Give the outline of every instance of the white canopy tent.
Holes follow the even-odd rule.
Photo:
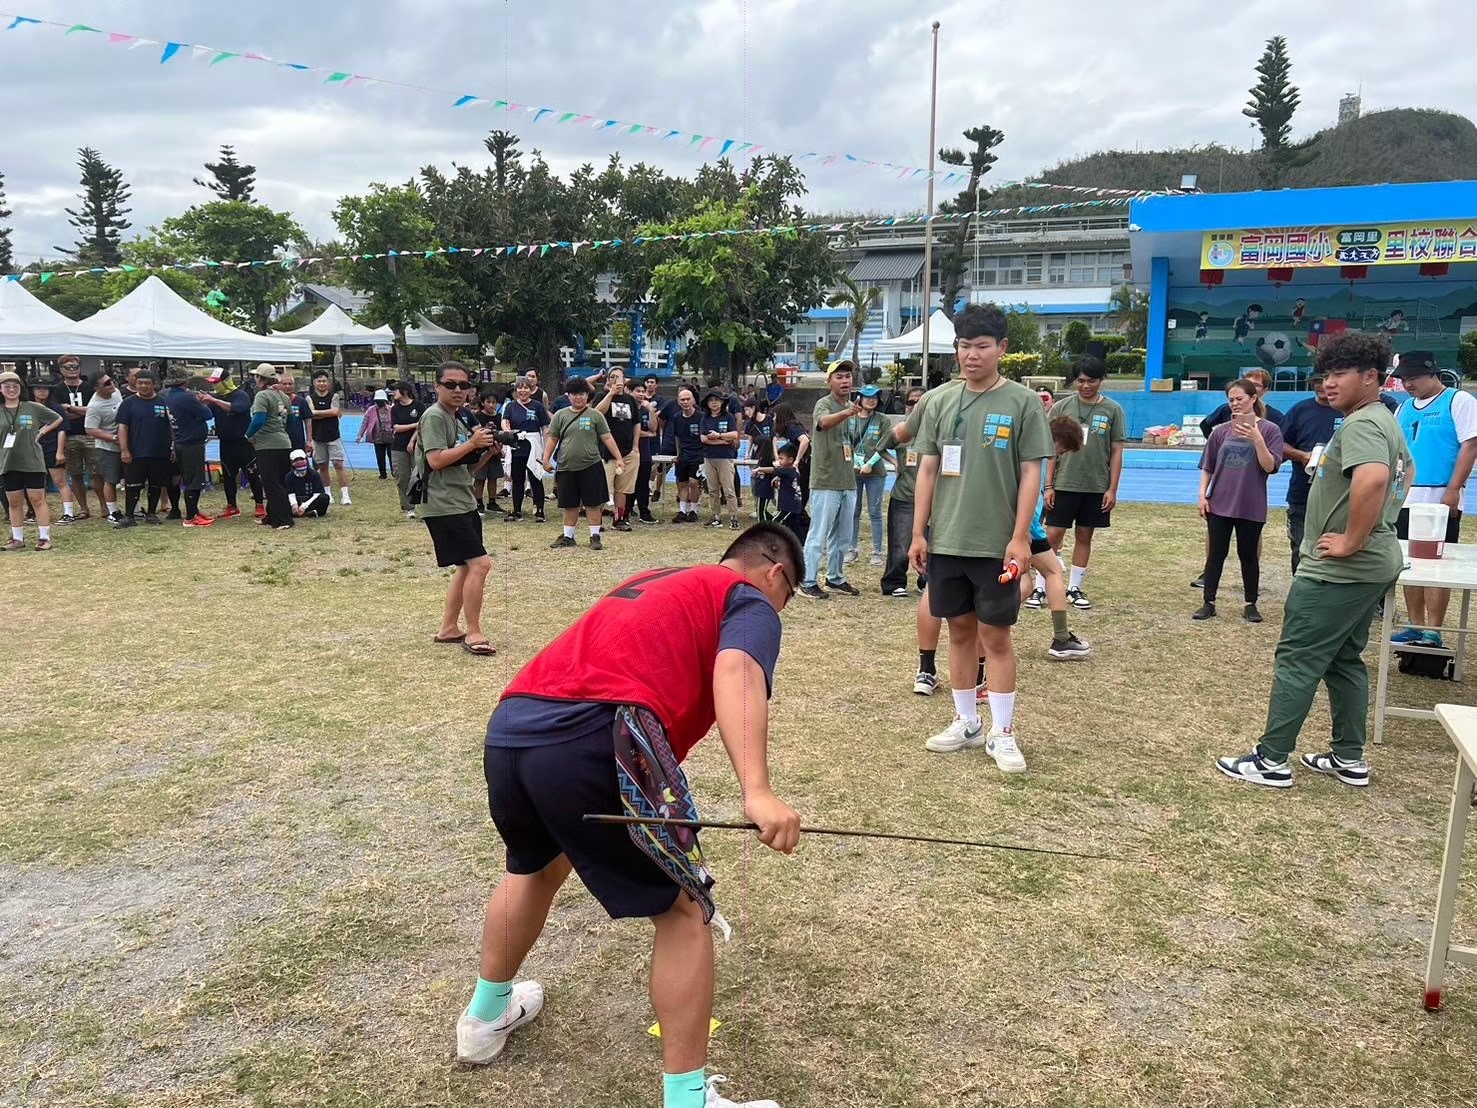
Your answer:
[[[121,300],[71,327],[66,351],[80,355],[219,361],[241,361],[310,362],[312,354],[308,339],[267,336],[233,328],[187,302],[156,276],[151,276]]]
[[[929,348],[931,354],[950,354],[954,352],[953,346],[955,335],[953,325],[940,309],[935,309],[929,319]],[[922,324],[894,338],[875,341],[872,346],[873,350],[894,353],[922,353]]]
[[[0,278],[0,355],[55,355],[73,352],[75,322],[51,308],[34,296],[21,282]]]
[[[419,325],[406,329],[406,343],[411,346],[468,347],[479,347],[480,343],[477,335],[469,333],[453,333],[438,326],[422,315],[418,315]]]
[[[307,339],[312,345],[333,347],[354,346],[374,346],[394,343],[393,333],[390,327],[369,328],[357,323],[337,305],[330,305],[324,312],[311,322],[296,330],[274,333],[278,337],[292,339]]]

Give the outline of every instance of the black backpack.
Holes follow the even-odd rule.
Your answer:
[[[1418,653],[1396,649],[1398,671],[1403,674],[1426,678],[1451,681],[1455,679],[1455,652],[1448,650],[1438,653]]]

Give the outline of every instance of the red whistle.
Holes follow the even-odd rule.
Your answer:
[[[999,575],[998,580],[999,584],[1006,585],[1012,583],[1018,580],[1022,569],[1014,558],[1005,563],[1003,572]]]

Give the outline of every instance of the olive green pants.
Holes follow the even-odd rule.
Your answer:
[[[1368,674],[1361,655],[1368,641],[1370,624],[1378,602],[1394,582],[1334,584],[1297,576],[1286,598],[1282,634],[1275,654],[1273,686],[1268,707],[1266,728],[1258,743],[1264,758],[1282,762],[1293,752],[1320,682],[1327,687],[1332,718],[1332,752],[1344,760],[1362,759],[1366,739],[1369,698]]]

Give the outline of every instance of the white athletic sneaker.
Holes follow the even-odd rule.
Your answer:
[[[465,1008],[457,1023],[457,1060],[463,1064],[482,1065],[491,1062],[502,1052],[511,1033],[536,1018],[542,1010],[544,999],[543,988],[537,981],[524,981],[514,985],[506,1012],[498,1021],[488,1022],[473,1018]]]
[[[405,513],[405,519],[408,521],[414,520],[417,518],[414,508]]]
[[[938,678],[936,674],[920,671],[916,676],[913,690],[916,695],[929,696],[934,694],[938,687]]]
[[[1021,773],[1026,771],[1027,767],[1026,761],[1017,744],[1011,729],[992,729],[986,744],[986,750],[994,759],[999,769],[1007,773]]]
[[[781,1108],[776,1101],[766,1099],[756,1101],[734,1102],[718,1094],[716,1086],[728,1082],[727,1078],[717,1074],[707,1077],[707,1086],[705,1108]]]
[[[341,490],[341,504],[347,506],[351,505],[350,493],[347,487],[343,487]]]
[[[950,726],[944,731],[929,738],[924,745],[930,752],[951,753],[984,745],[986,738],[982,720],[978,720],[971,726],[962,717],[956,716]]]
[[[1024,607],[1035,610],[1039,610],[1045,603],[1045,594],[1043,589],[1039,588],[1033,590],[1024,603]]]

